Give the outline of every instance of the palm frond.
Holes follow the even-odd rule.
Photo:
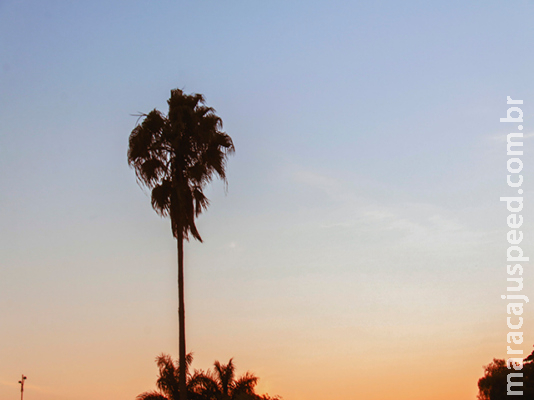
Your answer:
[[[254,389],[257,384],[258,378],[250,372],[247,372],[239,378],[234,385],[234,392],[239,393],[247,393],[252,394],[254,393]]]
[[[215,361],[214,366],[215,371],[219,386],[224,396],[228,395],[233,384],[235,373],[235,367],[233,363],[233,359],[232,357],[226,365],[222,365],[219,361]]]
[[[148,132],[153,136],[161,133],[166,123],[166,118],[158,110],[154,109],[150,113],[146,115],[141,125],[143,129],[144,129]]]
[[[155,158],[148,158],[139,163],[139,174],[142,178],[142,181],[149,187],[153,187],[159,182],[161,177],[165,176],[166,172],[166,167],[165,163],[161,159]]]
[[[178,391],[178,384],[177,379],[178,373],[178,369],[175,365],[170,355],[162,354],[156,358],[156,362],[159,369],[159,376],[156,382],[156,386],[161,392],[165,393],[170,400],[174,400],[177,399],[176,394]]]
[[[152,392],[146,392],[139,394],[141,395],[136,396],[136,400],[169,400],[169,399],[160,393],[155,391],[150,391]]]
[[[172,186],[171,182],[167,180],[163,180],[160,184],[156,186],[152,189],[151,198],[151,204],[153,208],[159,215],[164,216],[168,216],[170,212],[171,206],[171,202]]]
[[[207,198],[203,193],[199,187],[195,187],[193,190],[193,196],[195,204],[195,216],[198,216],[205,209],[206,209],[209,204],[209,200]]]
[[[191,365],[193,361],[193,352],[188,352],[190,353],[186,354],[186,366],[188,369]]]
[[[153,139],[149,132],[148,132],[138,125],[132,131],[129,138],[128,159],[129,165],[137,168],[137,164],[138,160],[144,160],[150,156],[150,150],[152,143]]]

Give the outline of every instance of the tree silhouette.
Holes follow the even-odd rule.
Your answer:
[[[183,257],[183,239],[189,240],[189,235],[198,240],[202,241],[195,224],[195,218],[207,207],[209,203],[203,192],[205,185],[210,182],[215,174],[226,182],[225,171],[227,156],[234,151],[232,139],[222,131],[222,121],[215,113],[214,109],[206,106],[203,96],[199,94],[185,95],[180,89],[173,89],[168,103],[169,109],[167,117],[155,109],[147,114],[143,114],[144,120],[132,130],[129,138],[128,161],[129,165],[134,168],[139,181],[151,190],[151,205],[160,216],[170,217],[173,236],[177,239],[178,264],[179,372],[180,400],[187,400],[186,381],[186,356]]]
[[[507,375],[511,372],[518,372],[523,373],[522,381],[523,387],[516,387],[515,390],[524,392],[521,398],[528,399],[534,399],[534,350],[528,357],[523,360],[523,368],[519,372],[512,369],[508,369],[504,359],[495,359],[485,367],[485,372],[483,377],[479,379],[478,384],[479,391],[478,400],[506,400],[510,398],[507,394]]]
[[[162,354],[155,359],[159,370],[159,375],[156,384],[158,391],[144,392],[136,397],[137,400],[180,400],[179,374],[179,365],[175,365],[172,359],[169,355]],[[192,353],[186,355],[186,389],[189,399],[194,400],[202,400],[201,392],[202,392],[204,379],[202,371],[195,371],[190,375],[190,366],[193,360]]]
[[[260,398],[253,392],[258,380],[259,379],[248,371],[238,379],[235,378],[235,366],[232,359],[225,365],[221,364],[215,360],[213,372],[209,370],[204,375],[203,379],[204,393],[206,400],[254,400]]]
[[[213,371],[194,370],[191,374],[190,369],[193,354],[189,353],[186,358],[186,388],[189,399],[194,400],[281,400],[279,396],[272,397],[268,395],[259,395],[255,393],[255,388],[258,378],[248,371],[236,380],[235,376],[235,366],[232,359],[225,365],[215,361]],[[179,375],[179,366],[174,363],[169,355],[162,354],[156,358],[159,374],[156,384],[158,391],[144,392],[136,397],[137,400],[180,400]]]

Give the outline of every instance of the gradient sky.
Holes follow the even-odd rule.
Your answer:
[[[140,189],[126,160],[127,139],[137,120],[132,114],[157,108],[165,112],[171,88],[203,94],[222,119],[237,148],[228,165],[228,193],[219,181],[206,189],[212,205],[197,221],[205,243],[188,243],[185,250],[187,346],[195,355],[194,367],[205,369],[233,356],[239,373],[251,370],[260,377],[258,392],[281,395],[286,400],[451,400],[474,400],[484,364],[506,355],[506,310],[500,295],[506,292],[506,210],[499,197],[513,194],[506,184],[506,135],[511,128],[498,122],[506,114],[506,95],[525,100],[525,251],[532,257],[534,191],[531,186],[534,100],[534,1],[526,1],[134,1],[19,1],[0,1],[0,399],[18,399],[20,374],[28,375],[24,399],[57,400],[132,400],[141,392],[153,389],[157,373],[154,357],[163,352],[177,356],[176,246],[168,221],[158,217],[150,207],[148,191]],[[525,355],[534,343],[532,306],[527,307]],[[525,293],[534,298],[533,273],[525,270]]]

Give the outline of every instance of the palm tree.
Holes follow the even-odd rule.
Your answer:
[[[175,364],[169,355],[162,354],[155,359],[159,370],[159,375],[156,384],[158,391],[144,392],[136,397],[137,400],[180,400],[179,375],[180,366]],[[200,393],[203,388],[204,376],[202,372],[195,370],[193,374],[189,372],[192,361],[192,352],[186,355],[186,389],[189,399],[194,400],[203,400]]]
[[[204,186],[210,182],[215,174],[226,182],[225,168],[228,155],[234,151],[232,139],[222,131],[222,121],[215,113],[214,109],[206,106],[203,96],[199,94],[185,95],[180,89],[173,89],[168,101],[169,111],[167,117],[155,109],[149,113],[141,115],[145,119],[132,130],[129,138],[128,161],[130,166],[134,168],[139,181],[151,190],[151,205],[160,216],[170,217],[173,236],[177,239],[178,265],[179,367],[179,378],[180,400],[187,400],[186,383],[186,352],[185,329],[183,254],[183,241],[189,239],[189,235],[202,242],[200,235],[195,224],[195,218],[210,204],[203,193]]]
[[[205,373],[201,379],[204,387],[203,393],[206,400],[237,400],[246,399],[255,400],[261,398],[254,393],[254,389],[259,379],[248,371],[238,379],[235,379],[235,366],[232,359],[225,365],[221,364],[215,360],[213,372],[209,370]]]

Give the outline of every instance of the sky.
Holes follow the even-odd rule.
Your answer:
[[[534,227],[531,151],[533,140],[534,2],[530,1],[224,1],[6,1],[0,1],[0,399],[18,399],[21,373],[27,376],[24,398],[46,400],[128,400],[155,387],[157,354],[178,355],[176,244],[167,221],[151,210],[149,192],[138,185],[126,158],[128,139],[139,114],[156,108],[166,113],[171,88],[205,95],[207,105],[215,108],[237,149],[227,164],[228,188],[218,180],[205,189],[212,205],[197,221],[204,243],[190,242],[185,247],[187,347],[194,353],[193,367],[204,369],[233,357],[239,374],[250,370],[260,377],[258,392],[282,396],[284,400],[354,399],[381,400],[474,400],[484,364],[506,356],[506,303],[499,297],[506,292],[506,208],[498,197],[516,195],[506,184],[506,135],[513,126],[498,121],[507,114],[506,96],[524,100],[524,251],[531,256]],[[525,311],[525,356],[532,351],[534,319],[530,304]],[[534,299],[533,272],[526,263],[524,293]]]

